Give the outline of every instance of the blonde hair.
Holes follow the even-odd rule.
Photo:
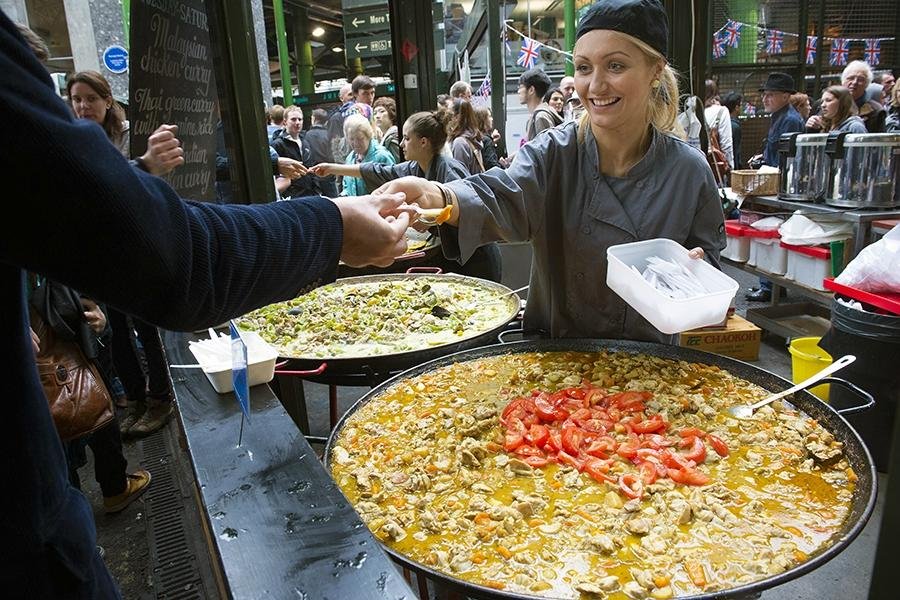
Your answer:
[[[354,133],[361,132],[371,141],[374,136],[374,132],[368,119],[359,114],[352,114],[347,116],[343,125],[344,136],[348,138]]]
[[[651,126],[661,133],[672,135],[681,139],[686,138],[683,129],[677,122],[679,95],[677,73],[668,63],[664,56],[643,41],[627,34],[618,32],[638,47],[645,55],[648,60],[655,63],[663,60],[664,64],[658,78],[659,86],[652,89],[649,99],[647,110],[647,119]],[[586,110],[579,122],[578,131],[578,142],[583,142],[591,118]]]

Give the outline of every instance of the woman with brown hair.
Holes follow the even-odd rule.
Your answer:
[[[473,106],[467,101],[463,99],[456,99],[453,104],[453,118],[450,123],[449,136],[451,143],[451,153],[454,158],[462,163],[472,175],[485,172],[485,166],[482,155],[483,145],[480,131]]]
[[[128,158],[129,152],[129,125],[125,118],[125,111],[113,97],[109,82],[99,73],[95,71],[81,71],[73,75],[67,82],[67,93],[74,112],[78,118],[83,118],[91,120],[97,123],[103,128],[111,142]]]
[[[394,158],[395,163],[402,162],[402,155],[400,145],[398,129],[396,125],[396,103],[394,99],[389,97],[382,97],[375,100],[373,107],[373,114],[376,126],[379,131],[377,132],[382,146],[389,151]]]
[[[842,86],[830,86],[822,94],[820,114],[811,116],[808,120],[806,126],[808,131],[815,132],[829,132],[836,131],[850,133],[867,133],[865,123],[857,114],[857,108],[850,91]]]

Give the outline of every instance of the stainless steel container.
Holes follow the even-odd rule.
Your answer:
[[[780,138],[778,148],[781,177],[778,198],[794,201],[821,201],[825,195],[828,164],[825,149],[828,134],[809,134],[787,133]]]
[[[900,168],[900,134],[850,134],[832,132],[826,141],[826,153],[830,159],[827,183],[826,203],[833,206],[851,208],[890,208],[900,205],[898,194],[898,175]]]

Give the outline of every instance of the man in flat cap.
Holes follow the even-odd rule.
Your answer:
[[[763,154],[763,164],[770,166],[779,167],[778,143],[783,133],[804,132],[804,120],[790,102],[791,95],[797,92],[793,78],[789,74],[777,72],[769,73],[766,83],[758,90],[762,93],[764,109],[772,117],[767,136]],[[767,302],[771,299],[772,289],[771,281],[761,278],[759,282],[759,287],[750,290],[745,296],[746,300],[753,301]]]

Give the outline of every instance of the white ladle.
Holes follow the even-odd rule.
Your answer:
[[[806,388],[852,363],[857,359],[854,355],[845,355],[821,371],[806,380],[791,387],[779,393],[770,396],[758,402],[751,405],[738,405],[729,407],[727,411],[730,415],[740,419],[747,419],[751,417],[756,410],[768,404],[791,394],[795,392]]]

